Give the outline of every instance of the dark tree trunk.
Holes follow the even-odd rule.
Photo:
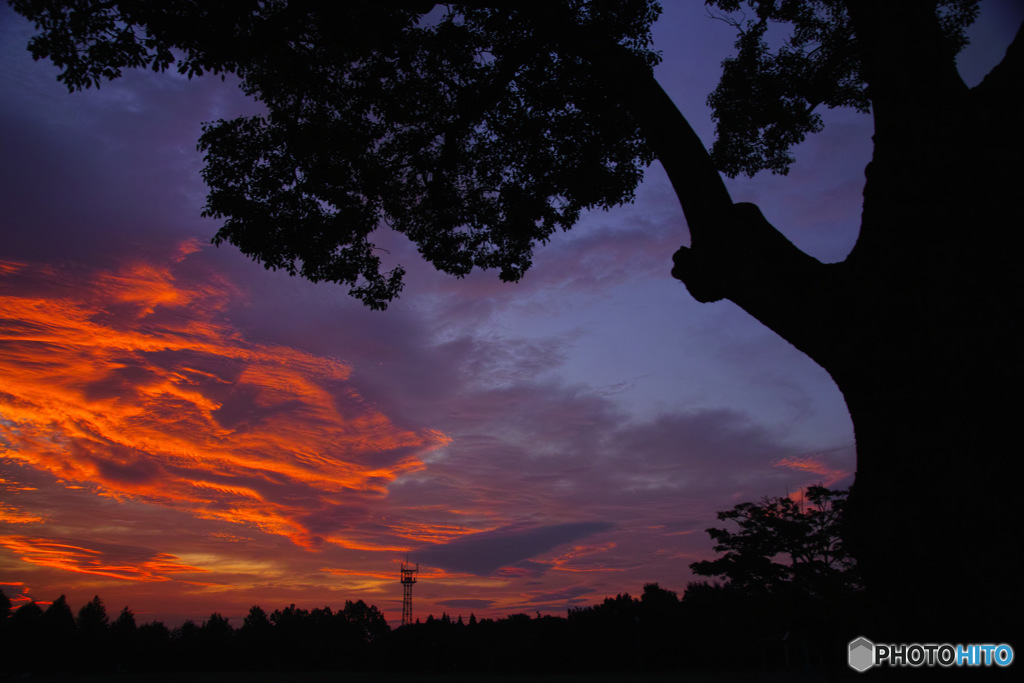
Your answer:
[[[824,265],[799,251],[751,205],[733,205],[685,121],[650,75],[644,80],[637,71],[620,80],[629,91],[629,101],[676,188],[691,230],[692,244],[676,253],[674,273],[699,301],[732,300],[822,365],[838,384],[850,410],[857,442],[857,474],[849,512],[849,540],[863,570],[871,601],[873,636],[881,642],[1019,642],[1021,611],[1021,509],[1017,502],[1017,422],[1021,373],[1017,327],[1022,321],[1019,259],[1024,223],[1019,200],[1024,87],[1020,34],[1001,65],[979,87],[968,90],[956,72],[954,56],[945,49],[931,3],[851,2],[875,119],[874,157],[867,170],[861,232],[855,248],[843,263]]]

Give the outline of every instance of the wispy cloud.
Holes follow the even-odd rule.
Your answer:
[[[0,537],[0,544],[14,553],[22,560],[34,565],[54,568],[66,571],[130,581],[159,582],[171,580],[170,575],[202,573],[206,570],[182,563],[176,556],[144,549],[110,544],[90,543],[88,547],[70,540],[24,536],[5,535]]]
[[[318,516],[329,517],[339,542],[344,542],[346,521],[338,510],[358,511],[370,500],[382,497],[395,477],[423,468],[421,455],[449,440],[440,432],[401,430],[349,385],[350,367],[333,358],[317,356],[291,347],[249,341],[224,315],[227,302],[239,294],[225,279],[209,274],[202,278],[179,278],[176,269],[197,248],[188,242],[165,263],[135,262],[115,272],[68,273],[26,263],[3,263],[0,329],[0,408],[3,456],[50,473],[69,486],[92,486],[101,496],[138,500],[186,510],[197,517],[250,524],[310,549],[324,542]]]
[[[438,567],[480,575],[492,574],[503,567],[513,565],[545,553],[561,545],[611,529],[613,525],[607,522],[574,522],[529,528],[510,527],[466,536],[449,543],[435,545],[418,550],[417,557],[427,563]]]

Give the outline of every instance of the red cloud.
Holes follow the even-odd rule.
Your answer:
[[[817,454],[781,458],[773,462],[773,466],[808,472],[818,476],[820,482],[828,488],[852,473],[848,471],[830,466]]]
[[[185,279],[177,271],[196,246],[188,243],[164,265],[139,262],[115,272],[67,273],[23,263],[0,262],[0,378],[0,455],[54,475],[69,487],[90,486],[100,495],[185,509],[198,517],[250,524],[310,548],[322,540],[311,530],[309,516],[321,510],[360,509],[367,498],[380,498],[396,476],[423,468],[419,455],[450,441],[437,431],[404,431],[363,400],[348,382],[350,368],[336,359],[317,356],[289,347],[248,341],[226,318],[227,304],[238,294],[228,282],[214,276]]]
[[[61,540],[10,535],[0,537],[0,544],[13,552],[26,562],[40,566],[51,567],[73,572],[102,576],[132,581],[155,582],[172,580],[166,574],[202,572],[206,570],[179,563],[173,555],[162,553],[139,555],[138,550],[119,548],[101,550],[85,547]]]

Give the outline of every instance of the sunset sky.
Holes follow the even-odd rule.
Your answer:
[[[422,568],[414,594],[415,616],[555,614],[654,582],[681,593],[690,579],[689,563],[714,556],[705,529],[716,524],[715,512],[749,500],[792,493],[812,483],[846,488],[855,469],[852,427],[840,394],[824,371],[729,302],[699,305],[670,274],[671,254],[689,239],[680,209],[659,166],[650,168],[634,205],[590,215],[537,251],[532,271],[517,285],[503,285],[492,272],[457,280],[434,272],[403,237],[389,236],[380,242],[408,271],[406,290],[387,312],[371,312],[334,285],[309,283],[252,263],[230,246],[210,247],[217,223],[199,217],[205,196],[196,144],[201,122],[259,111],[229,80],[134,72],[97,90],[69,95],[49,62],[33,62],[25,47],[34,27],[2,4],[0,17],[0,586],[15,605],[66,595],[74,610],[99,593],[113,615],[127,604],[140,622],[159,619],[171,625],[221,612],[237,627],[250,606],[341,607],[347,598],[377,604],[394,626],[401,618],[400,562],[407,557]],[[735,201],[752,201],[801,248],[826,262],[843,259],[857,236],[864,167],[870,158],[870,116],[829,111],[826,131],[801,146],[789,177],[766,176],[729,182]],[[732,30],[695,2],[668,2],[655,30],[655,46],[665,54],[657,75],[706,143],[713,137],[705,101],[732,46]],[[960,64],[972,86],[998,61],[1024,16],[1020,2],[987,0]]]

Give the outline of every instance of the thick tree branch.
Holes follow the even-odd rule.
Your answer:
[[[574,49],[601,71],[602,78],[630,110],[666,172],[679,200],[690,229],[692,248],[699,249],[715,246],[723,238],[718,227],[731,210],[732,200],[704,145],[681,112],[653,76],[649,67],[623,47],[585,36]]]
[[[889,0],[850,0],[846,4],[860,46],[864,77],[874,113],[876,134],[882,138],[901,136],[921,128],[928,120],[920,113],[940,111],[951,99],[967,94],[967,88],[957,70],[954,49],[944,38],[935,12],[935,2],[920,0],[893,2]]]
[[[986,170],[976,147],[980,122],[974,119],[969,104],[972,95],[956,69],[955,48],[943,34],[933,2],[918,0],[895,3],[878,0],[852,0],[846,3],[861,51],[862,71],[871,103],[875,130],[873,159],[866,172],[861,232],[847,262],[867,273],[879,292],[888,287],[907,285],[910,289],[941,286],[965,255],[961,232],[943,200],[966,192],[969,184],[981,182]],[[911,281],[899,285],[908,258],[925,264]],[[964,225],[970,221],[969,211],[962,216]]]
[[[648,68],[622,47],[603,45],[592,37],[581,52],[597,67],[633,113],[675,189],[691,232],[691,248],[682,247],[674,256],[673,276],[682,281],[697,301],[708,302],[727,298],[815,358],[805,339],[809,307],[824,311],[816,300],[824,293],[817,285],[827,267],[801,251],[767,221],[755,204],[734,204],[703,143]]]

